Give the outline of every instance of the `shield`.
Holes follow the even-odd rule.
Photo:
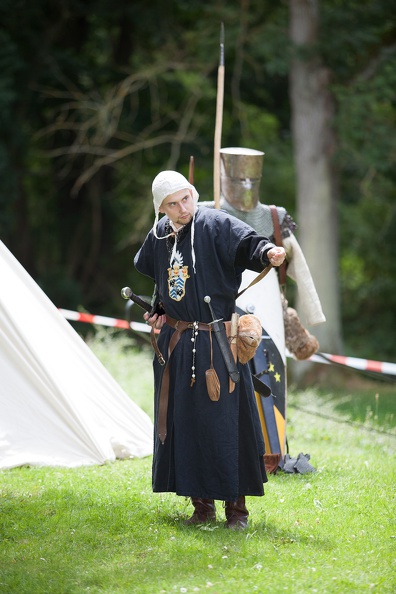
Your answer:
[[[254,357],[249,363],[253,374],[257,377],[271,389],[270,397],[263,397],[256,391],[256,398],[266,449],[266,458],[277,460],[273,472],[278,466],[282,467],[286,448],[287,381],[286,372],[286,350],[285,346],[283,313],[279,285],[275,271],[271,270],[263,280],[251,287],[237,299],[237,306],[242,313],[253,313],[260,319],[262,326],[262,339]],[[242,287],[246,287],[257,274],[251,271],[243,272]]]

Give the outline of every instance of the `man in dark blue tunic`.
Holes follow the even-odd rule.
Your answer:
[[[267,238],[260,236],[248,225],[222,211],[199,207],[197,190],[180,174],[173,171],[163,171],[154,179],[152,189],[156,217],[153,228],[147,236],[134,261],[137,270],[153,279],[165,314],[145,314],[146,322],[160,330],[158,345],[167,362],[163,367],[154,359],[154,379],[155,383],[153,481],[153,492],[174,492],[181,496],[191,497],[195,512],[186,523],[195,524],[215,519],[215,500],[225,501],[226,527],[243,529],[247,524],[248,513],[244,497],[264,495],[263,483],[267,481],[263,459],[264,445],[249,366],[237,363],[240,379],[230,394],[228,372],[220,349],[210,330],[211,312],[203,297],[210,296],[216,319],[231,320],[243,270],[248,268],[259,272],[270,263],[278,267],[285,258],[284,249],[274,246]],[[205,374],[213,365],[219,379],[220,394],[218,399],[210,399]],[[159,213],[166,215],[158,221]]]

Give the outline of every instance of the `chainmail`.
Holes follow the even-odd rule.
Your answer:
[[[271,211],[268,205],[260,203],[253,209],[249,211],[241,211],[236,209],[222,197],[220,204],[220,208],[251,226],[258,234],[267,237],[274,242],[274,229]],[[282,237],[284,238],[290,236],[296,229],[297,225],[292,218],[283,207],[277,207],[278,214]],[[200,202],[199,205],[214,208],[214,202]]]

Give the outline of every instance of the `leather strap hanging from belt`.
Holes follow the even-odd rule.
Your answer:
[[[270,205],[270,207],[273,223],[274,228],[274,232],[275,244],[280,247],[283,247],[283,244],[279,220],[278,213],[277,209],[275,205]],[[279,282],[282,287],[285,287],[286,283],[286,267],[287,265],[286,260],[278,267],[279,273]]]
[[[164,365],[165,361],[159,349],[156,338],[155,333],[154,326],[151,327],[150,337],[152,346],[155,352],[160,365]]]
[[[168,316],[167,315],[166,323],[175,329],[175,331],[170,339],[168,347],[168,356],[162,379],[159,398],[158,421],[158,432],[161,443],[164,444],[167,434],[167,418],[169,394],[170,372],[169,364],[172,353],[180,339],[183,332],[194,327],[194,323],[174,319]],[[197,326],[197,330],[202,330],[209,331],[211,325],[199,322]]]

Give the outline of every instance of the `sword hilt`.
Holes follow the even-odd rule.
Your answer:
[[[209,323],[212,324],[219,322],[223,320],[223,318],[217,319],[216,320],[215,316],[211,303],[211,298],[210,296],[206,296],[205,295],[204,300],[208,305],[211,313],[212,318],[212,322]]]
[[[152,306],[139,297],[140,296],[135,295],[130,287],[124,287],[121,291],[121,295],[123,299],[127,300],[129,299],[135,303],[143,309],[153,315],[152,310]]]

